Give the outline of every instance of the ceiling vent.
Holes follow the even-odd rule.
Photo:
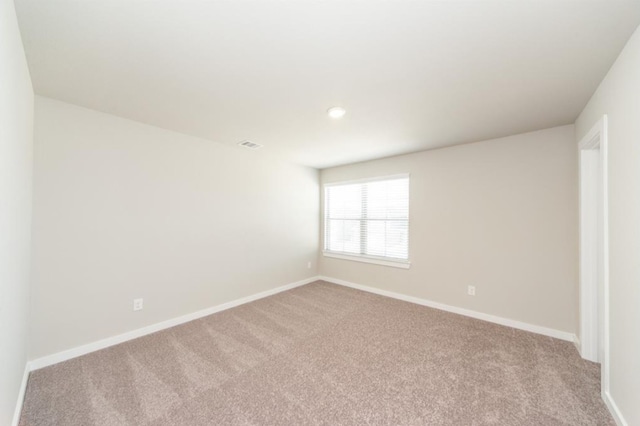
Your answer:
[[[263,147],[264,146],[247,140],[245,140],[238,143],[238,145],[239,145],[246,148],[253,149],[259,149]]]

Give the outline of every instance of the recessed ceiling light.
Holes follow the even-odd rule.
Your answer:
[[[341,118],[345,115],[346,111],[344,108],[340,107],[333,107],[329,109],[328,110],[327,112],[329,116],[330,117],[334,119],[338,119]]]

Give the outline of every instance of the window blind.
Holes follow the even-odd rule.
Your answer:
[[[328,252],[393,260],[408,260],[409,202],[409,175],[401,175],[358,182],[329,184],[325,185],[325,206],[324,249]]]

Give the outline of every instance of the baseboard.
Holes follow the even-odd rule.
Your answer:
[[[260,299],[316,281],[320,278],[315,276],[306,279],[261,292],[253,295],[238,299],[188,314],[118,335],[107,338],[50,355],[35,359],[30,362],[30,366],[32,371],[65,361],[71,359],[153,333],[219,312]]]
[[[26,362],[25,367],[20,388],[12,421],[12,426],[18,426],[20,419],[21,414],[28,381],[29,374],[31,370],[30,363]]]
[[[574,338],[573,343],[577,350],[579,355],[582,357],[581,346],[581,342],[578,336],[574,334]]]
[[[437,309],[469,317],[502,325],[547,336],[571,342],[575,340],[575,335],[571,333],[526,323],[470,310],[415,297],[379,289],[334,278],[324,276],[320,276],[319,279],[336,284],[384,296]]]
[[[619,409],[609,393],[605,391],[602,393],[602,397],[614,420],[618,426],[628,426],[628,424],[622,415]]]

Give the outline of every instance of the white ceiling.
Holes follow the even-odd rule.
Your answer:
[[[573,122],[640,21],[640,1],[503,1],[315,0],[205,1],[183,0],[15,0],[35,93],[228,145],[247,139],[265,146],[261,152],[268,151],[292,161],[319,168],[535,130]],[[347,115],[340,121],[329,120],[325,111],[336,104],[347,109]]]

